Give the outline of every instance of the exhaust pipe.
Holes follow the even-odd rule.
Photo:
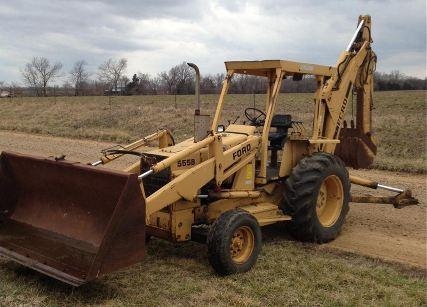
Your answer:
[[[187,63],[187,65],[195,70],[196,77],[195,92],[196,99],[195,102],[194,125],[194,142],[198,142],[206,138],[210,133],[211,128],[210,115],[201,115],[200,110],[200,73],[199,69],[197,65],[193,63]]]
[[[200,115],[200,73],[199,69],[197,65],[193,63],[187,63],[187,65],[195,70],[196,76],[195,94],[196,98],[195,113],[195,115]]]

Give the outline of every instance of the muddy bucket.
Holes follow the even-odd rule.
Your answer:
[[[341,158],[347,166],[352,167],[356,169],[363,168],[367,168],[373,163],[375,156],[377,152],[377,148],[371,137],[371,135],[363,133],[362,131],[356,128],[342,128],[340,134],[340,143],[336,146],[335,154]]]
[[[2,152],[0,156],[0,255],[5,256],[17,262],[72,285],[77,286],[102,275],[133,264],[141,260],[145,253],[145,201],[138,183],[136,174],[131,174],[65,161],[60,161],[8,152]]]

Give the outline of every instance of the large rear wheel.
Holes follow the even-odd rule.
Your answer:
[[[302,159],[292,172],[285,184],[284,200],[282,206],[284,211],[292,216],[292,220],[290,226],[290,230],[293,236],[303,241],[309,241],[321,243],[333,240],[340,232],[349,209],[350,187],[349,176],[344,164],[339,158],[333,155],[325,153],[317,153],[312,156]]]
[[[235,273],[245,272],[251,269],[256,263],[261,247],[261,231],[257,220],[251,215],[245,211],[237,209],[223,213],[212,225],[207,237],[208,253],[209,261],[216,272],[222,275],[227,275]]]

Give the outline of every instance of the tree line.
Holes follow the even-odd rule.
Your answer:
[[[88,71],[86,60],[76,61],[69,72],[64,72],[62,63],[58,62],[54,63],[44,57],[34,57],[20,70],[24,87],[14,82],[8,85],[0,81],[0,89],[6,89],[16,95],[50,96],[55,95],[73,95],[77,96],[90,95],[122,95],[193,94],[195,90],[195,72],[184,62],[154,76],[142,72],[134,73],[130,79],[127,76],[127,59],[108,59],[99,66],[96,72]],[[396,70],[389,73],[375,73],[374,80],[374,90],[386,91],[391,90],[426,90],[426,79],[405,76],[405,75]],[[229,93],[264,93],[267,85],[265,78],[243,75],[237,75],[233,77]],[[316,88],[316,83],[313,77],[308,76],[298,81],[287,79],[282,83],[281,92],[313,92]],[[225,74],[206,74],[201,76],[200,89],[202,94],[215,94],[220,92]],[[60,80],[64,80],[61,86],[56,85]]]

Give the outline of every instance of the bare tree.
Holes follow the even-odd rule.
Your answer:
[[[180,94],[189,94],[194,91],[194,70],[188,66],[185,62],[182,62],[182,63],[172,68],[176,73],[175,73],[177,77],[177,93]]]
[[[119,80],[119,83],[121,87],[126,87],[126,86],[129,82],[130,81],[128,77],[124,75],[123,74]]]
[[[188,94],[194,91],[194,72],[184,61],[182,63],[173,67],[167,72],[165,71],[159,74],[158,76],[162,82],[163,86],[165,87],[168,94]]]
[[[216,73],[218,74],[214,75],[214,82],[218,92],[219,91],[220,91],[222,87],[223,83],[225,79],[225,74],[221,73]]]
[[[148,93],[156,95],[160,93],[161,91],[162,80],[158,77],[155,77],[151,78],[147,75],[145,75],[149,78],[145,81],[143,79],[142,79],[139,81],[143,83],[146,82],[146,83],[148,87]]]
[[[24,83],[33,88],[36,96],[41,96],[40,89],[40,77],[39,77],[31,63],[27,63],[24,69],[25,70],[21,70],[21,74],[23,75]]]
[[[83,89],[84,85],[87,81],[90,74],[87,72],[86,67],[87,63],[84,60],[80,60],[74,63],[73,69],[70,72],[71,77],[71,81],[74,86],[75,90],[75,96],[78,96],[83,94]]]
[[[211,75],[207,75],[202,77],[200,85],[200,89],[202,94],[211,94],[216,93],[216,89],[214,77]]]
[[[70,81],[66,80],[63,84],[61,89],[64,96],[69,96],[76,95],[76,90],[74,86]]]
[[[123,58],[117,61],[116,61],[111,58],[99,66],[98,76],[100,81],[108,83],[113,89],[114,87],[116,94],[117,92],[118,84],[126,70],[127,66],[127,59]]]
[[[164,85],[166,88],[166,93],[169,94],[174,94],[176,90],[177,84],[177,77],[176,73],[178,73],[173,69],[172,69],[167,72],[165,71],[159,74],[158,77]]]
[[[33,57],[32,61],[26,64],[25,68],[21,72],[23,76],[25,83],[31,87],[35,89],[37,95],[47,96],[47,87],[49,83],[53,81],[60,76],[60,72],[62,68],[62,64],[59,62],[52,64],[50,62],[47,58],[43,57]]]
[[[150,75],[142,73],[138,73],[138,93],[143,94],[157,94],[157,92],[160,81],[158,78],[151,78]]]

